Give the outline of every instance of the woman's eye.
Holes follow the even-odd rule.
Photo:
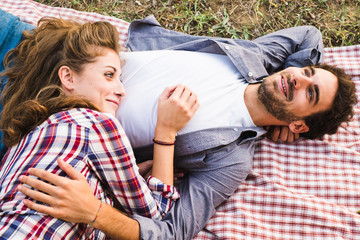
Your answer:
[[[106,77],[112,78],[114,74],[112,72],[108,72],[104,74]]]
[[[306,77],[310,77],[309,71],[307,70],[305,70],[305,75]]]

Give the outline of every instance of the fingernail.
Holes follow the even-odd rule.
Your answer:
[[[20,185],[17,187],[18,191],[21,191],[22,189],[22,185]]]
[[[21,181],[23,180],[23,176],[21,175],[19,178],[20,182]]]

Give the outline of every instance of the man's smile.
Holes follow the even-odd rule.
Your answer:
[[[287,95],[286,81],[286,77],[283,75],[281,75],[281,83],[284,94],[287,99],[287,97],[288,93]]]

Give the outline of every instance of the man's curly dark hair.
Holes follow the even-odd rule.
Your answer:
[[[338,81],[338,89],[332,106],[330,110],[317,113],[304,118],[306,124],[309,128],[309,131],[300,135],[302,137],[310,139],[320,139],[326,134],[332,134],[336,133],[338,128],[341,124],[345,122],[349,122],[352,118],[354,114],[353,107],[357,102],[356,90],[355,85],[350,76],[344,72],[341,68],[324,64],[314,66],[314,67],[323,69],[328,71],[332,73],[337,77]]]

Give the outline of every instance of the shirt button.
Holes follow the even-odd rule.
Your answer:
[[[252,77],[253,75],[252,71],[251,73],[250,71],[248,74],[249,77]]]
[[[225,49],[228,50],[231,48],[229,46],[225,46]]]

